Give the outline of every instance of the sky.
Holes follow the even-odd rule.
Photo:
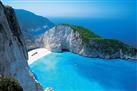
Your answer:
[[[16,9],[24,9],[35,13],[36,14],[43,16],[50,17],[83,17],[100,18],[120,18],[135,17],[136,13],[136,0],[2,0],[3,3],[7,5],[9,5],[15,8]]]

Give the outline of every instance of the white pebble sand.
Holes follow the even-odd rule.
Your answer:
[[[44,48],[37,48],[39,49],[35,49],[28,52],[28,58],[29,56],[28,61],[28,63],[29,65],[36,61],[37,60],[45,56],[46,55],[50,54],[51,52]]]

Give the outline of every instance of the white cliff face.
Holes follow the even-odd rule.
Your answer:
[[[84,48],[84,44],[83,46],[82,41],[78,32],[73,30],[73,29],[67,26],[61,25],[59,25],[51,29],[44,34],[43,41],[45,46],[43,46],[51,51],[55,52],[70,51],[74,53],[78,53],[80,54],[84,52],[85,51]]]
[[[70,26],[63,25],[59,25],[57,26],[56,26],[45,33],[43,39],[45,49],[46,48],[51,51],[56,52],[68,51],[79,54],[83,56],[89,56],[87,57],[93,56],[91,57],[95,57],[98,55],[95,52],[89,51],[92,50],[87,47],[86,46],[81,38],[79,33],[78,31],[74,31]]]
[[[33,78],[33,74],[30,71],[28,66],[27,59],[28,58],[27,53],[26,46],[25,48],[23,37],[18,24],[16,18],[14,11],[11,7],[4,7],[0,1],[0,76],[10,76],[16,78],[19,82],[21,86],[22,86],[24,91],[43,91],[42,87],[36,82],[34,76]]]
[[[83,40],[79,32],[80,31],[73,30],[71,26],[62,24],[63,25],[58,25],[49,30],[44,34],[43,39],[44,47],[51,51],[56,52],[68,51],[79,54],[83,56],[92,57],[100,58],[111,59],[115,58],[128,59],[137,59],[137,51],[136,49],[132,49],[129,51],[128,45],[124,45],[123,43],[120,43],[114,40],[105,39],[101,38],[98,38],[102,41],[99,41],[95,38],[91,39],[87,47],[87,43],[85,43],[84,38]],[[124,49],[122,49],[119,47],[118,47],[117,51],[115,51],[117,46],[120,46]],[[114,42],[116,42],[116,46],[114,45],[110,45]],[[127,47],[123,47],[124,46],[126,46]],[[112,49],[107,49],[110,48]]]

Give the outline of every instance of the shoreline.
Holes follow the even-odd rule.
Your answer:
[[[52,52],[45,48],[38,48],[33,50],[32,50],[28,52],[28,61],[27,61],[29,65],[41,58],[51,53],[52,53]],[[130,58],[132,59],[129,58],[108,58],[94,57],[90,57],[86,56],[76,53],[73,54],[77,54],[84,57],[93,58],[97,58],[110,60],[117,59],[122,59],[135,61],[137,60],[135,59]],[[72,53],[73,53],[73,52],[72,51]]]
[[[35,49],[28,52],[28,63],[29,65],[41,58],[51,53],[52,53],[52,52],[44,48],[37,48],[39,49]]]

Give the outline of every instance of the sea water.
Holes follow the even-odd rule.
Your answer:
[[[74,54],[69,52],[65,52],[63,53],[52,53],[47,55],[36,61],[30,65],[30,68],[35,75],[36,78],[40,83],[43,87],[44,89],[47,87],[51,87],[55,90],[53,91],[133,91],[137,90],[137,71],[136,66],[137,62],[134,61],[136,60],[125,60],[117,59],[109,60],[94,58],[89,58],[81,56],[77,54]]]

